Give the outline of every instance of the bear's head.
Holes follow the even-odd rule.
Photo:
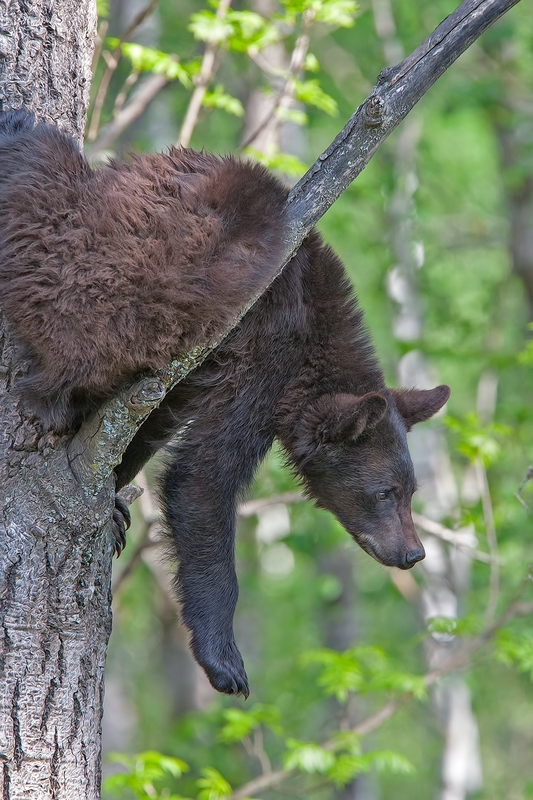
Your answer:
[[[362,396],[340,393],[323,395],[308,405],[300,417],[289,456],[298,474],[303,478],[308,494],[314,498],[319,506],[331,511],[359,545],[369,554],[384,565],[408,569],[426,556],[411,518],[411,499],[416,487],[414,472],[407,445],[406,434],[414,424],[429,419],[444,405],[450,394],[449,387],[442,385],[430,390],[386,390],[382,392],[370,392]]]

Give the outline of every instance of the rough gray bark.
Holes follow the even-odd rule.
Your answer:
[[[91,67],[96,21],[95,3],[76,0],[56,0],[52,3],[42,0],[33,0],[30,4],[24,0],[3,0],[0,4],[0,109],[11,109],[23,107],[36,111],[40,117],[54,122],[82,142],[85,124],[91,78]]]
[[[14,382],[24,367],[7,331],[0,325],[0,549],[0,630],[2,637],[0,664],[3,691],[0,700],[0,757],[3,800],[92,800],[99,797],[100,735],[105,651],[110,629],[111,517],[113,502],[113,469],[140,424],[171,385],[200,363],[215,342],[170,365],[166,373],[128,388],[93,417],[72,440],[40,441],[35,427],[18,406]],[[287,257],[311,227],[368,162],[380,144],[443,71],[494,21],[519,0],[466,0],[419,49],[397,67],[383,73],[370,97],[362,104],[339,137],[292,192],[289,207],[291,230],[287,245]],[[95,24],[94,0],[35,0],[30,4],[22,0],[0,1],[0,107],[5,109],[23,106],[56,123],[81,140],[85,116]]]
[[[35,427],[21,415],[10,390],[16,377],[24,368],[0,319],[0,509],[0,634],[2,642],[0,664],[2,690],[0,704],[0,794],[6,800],[57,798],[98,798],[100,775],[100,731],[105,653],[111,626],[109,513],[112,499],[111,485],[97,498],[88,498],[70,470],[64,446],[38,448]],[[0,108],[28,107],[82,140],[91,75],[90,69],[96,19],[95,4],[69,0],[27,2],[0,3]]]

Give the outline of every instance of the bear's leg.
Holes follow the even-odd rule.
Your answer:
[[[195,658],[205,671],[214,688],[224,693],[249,695],[248,683],[242,659],[234,640],[233,617],[238,595],[234,550],[237,494],[249,482],[258,464],[272,444],[275,397],[270,392],[258,397],[252,381],[229,397],[228,382],[221,381],[217,389],[210,390],[182,440],[173,447],[173,458],[161,487],[166,521],[179,563],[177,578],[178,595],[182,603],[182,619],[191,632],[191,645]]]

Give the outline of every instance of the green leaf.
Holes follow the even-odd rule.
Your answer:
[[[514,666],[521,672],[528,674],[531,680],[533,680],[533,635],[530,631],[519,634],[505,630],[501,630],[496,634],[495,641],[496,650],[495,657],[501,662],[510,666]]]
[[[457,635],[469,635],[477,633],[482,628],[482,622],[474,615],[468,615],[461,618],[437,617],[432,617],[427,620],[427,631],[430,633],[441,633]]]
[[[191,15],[188,29],[198,41],[220,43],[226,41],[233,33],[233,26],[226,20],[218,19],[213,11],[203,10]]]
[[[306,773],[317,773],[324,774],[332,767],[335,761],[335,757],[334,753],[313,742],[301,742],[294,739],[290,739],[286,742],[289,752],[285,755],[284,762],[284,768],[288,770],[297,769]]]
[[[318,680],[318,685],[324,689],[326,695],[334,695],[339,702],[345,702],[350,692],[365,692],[372,688],[372,681],[378,677],[382,678],[388,671],[387,661],[383,652],[380,648],[372,647],[355,647],[340,653],[326,649],[317,650],[306,654],[303,659],[304,663],[315,663],[320,664],[322,668]]]
[[[191,78],[188,70],[178,61],[177,57],[152,48],[146,47],[137,43],[130,43],[126,42],[121,45],[122,54],[129,59],[134,69],[140,72],[151,72],[157,74],[164,74],[168,80],[179,80],[186,88],[190,88],[192,84]],[[119,40],[115,38],[108,38],[106,41],[109,47],[113,49],[119,45]]]
[[[391,671],[386,671],[370,680],[368,685],[365,689],[365,693],[381,690],[390,691],[399,694],[410,694],[417,699],[421,700],[425,698],[427,694],[427,687],[423,678],[414,674]]]
[[[372,751],[364,755],[379,772],[391,772],[394,774],[411,775],[416,772],[416,768],[407,758],[400,754],[389,750],[384,750],[380,751]]]
[[[219,732],[218,737],[223,742],[229,743],[240,741],[250,734],[253,730],[259,727],[263,724],[277,734],[281,734],[281,728],[279,724],[279,711],[276,707],[258,704],[246,711],[236,708],[230,708],[223,711],[223,718],[225,723]]]
[[[109,18],[109,0],[97,0],[96,6],[97,8],[97,14],[99,18]]]
[[[297,15],[302,14],[308,10],[314,11],[314,19],[327,25],[334,27],[352,27],[355,21],[355,16],[358,10],[358,4],[353,0],[282,0],[282,4],[286,12],[288,20],[294,24],[294,20]]]
[[[227,15],[227,21],[232,25],[232,34],[228,39],[228,43],[231,50],[238,52],[245,52],[251,49],[258,51],[269,45],[279,41],[280,37],[279,32],[274,24],[257,13],[247,10],[235,11],[237,10],[230,10]]]
[[[298,109],[278,108],[276,112],[278,119],[284,122],[291,122],[302,127],[307,124],[308,118],[305,112]]]
[[[320,66],[318,60],[314,54],[308,52],[305,58],[304,65],[304,70],[310,72],[319,72]]]
[[[338,730],[333,736],[333,748],[334,752],[344,751],[351,755],[361,755],[361,739],[360,735],[350,730]]]
[[[202,770],[203,777],[197,780],[197,785],[200,790],[197,800],[216,800],[231,795],[232,790],[230,785],[217,770],[211,767],[207,767]]]
[[[223,110],[238,117],[242,117],[244,114],[244,108],[239,100],[225,92],[222,86],[218,85],[212,90],[205,93],[202,103],[204,106],[211,107],[215,107]]]
[[[366,773],[373,768],[380,772],[390,772],[394,774],[413,775],[416,771],[413,764],[401,754],[388,750],[372,751],[360,756],[340,755],[327,774],[329,778],[338,786],[342,786],[357,774]]]
[[[355,755],[342,754],[336,758],[334,763],[331,768],[327,770],[327,776],[333,782],[335,786],[339,788],[347,784],[356,775],[368,772],[371,766],[366,758]]]
[[[353,649],[340,653],[330,650],[322,649],[306,653],[302,659],[303,663],[318,664],[322,667],[317,683],[324,689],[326,695],[334,695],[339,702],[345,702],[349,693],[358,691],[364,687],[365,679],[360,665],[355,658]]]
[[[112,792],[123,791],[127,789],[134,793],[139,798],[157,797],[158,793],[153,783],[169,775],[178,778],[188,769],[188,765],[179,759],[163,755],[156,751],[146,751],[132,756],[115,753],[109,754],[108,760],[122,764],[128,771],[110,776],[104,780],[103,784],[106,790]]]
[[[307,81],[296,81],[294,93],[296,99],[306,104],[317,108],[332,116],[338,113],[338,108],[335,100],[329,95],[324,92],[315,78]]]
[[[495,423],[485,425],[481,424],[476,413],[469,413],[462,421],[452,417],[445,417],[443,421],[449,429],[460,438],[456,449],[463,454],[472,462],[479,458],[487,465],[494,463],[499,457],[501,450],[501,445],[498,439],[508,437],[512,432],[509,427]]]
[[[455,633],[457,626],[457,622],[456,618],[453,618],[440,616],[427,619],[427,629],[429,633],[440,633],[451,634]]]
[[[244,154],[253,158],[259,163],[269,169],[278,171],[290,176],[299,177],[305,173],[308,167],[295,156],[274,150],[267,154],[261,152],[253,148],[245,148]]]
[[[328,25],[334,27],[352,27],[355,22],[355,15],[358,10],[358,4],[353,0],[316,0],[309,3],[310,7],[317,8],[315,19]]]

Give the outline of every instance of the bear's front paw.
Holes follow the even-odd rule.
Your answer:
[[[128,506],[118,493],[115,497],[115,507],[113,513],[113,535],[114,539],[113,546],[113,552],[118,558],[126,545],[126,530],[131,526],[131,518]]]
[[[212,687],[219,692],[231,695],[241,695],[248,699],[249,693],[248,680],[241,655],[234,642],[230,642],[219,650],[218,654],[213,647],[198,647],[193,640],[192,647],[195,658],[206,674]]]

